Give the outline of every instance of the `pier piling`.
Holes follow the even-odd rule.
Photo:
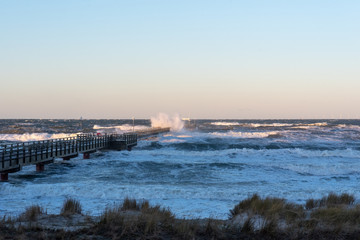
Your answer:
[[[55,158],[61,158],[64,160],[69,160],[72,158],[77,157],[79,153],[82,153],[84,159],[89,159],[91,154],[101,149],[118,150],[126,150],[131,151],[132,148],[137,145],[138,138],[145,138],[149,136],[170,131],[170,128],[152,128],[147,130],[121,134],[107,134],[103,135],[97,134],[79,134],[75,137],[64,138],[60,139],[54,139],[41,141],[25,142],[21,144],[16,143],[12,144],[0,144],[0,167],[1,181],[8,181],[8,173],[13,173],[21,170],[22,166],[31,165],[36,165],[36,171],[40,172],[45,170],[45,165],[53,162]]]
[[[1,173],[1,181],[8,181],[8,173]]]
[[[36,164],[36,170],[37,172],[41,172],[45,170],[44,164],[42,163],[38,163],[40,164]]]

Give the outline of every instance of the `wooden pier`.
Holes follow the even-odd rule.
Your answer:
[[[137,145],[138,137],[140,138],[170,131],[170,128],[156,128],[138,132],[119,134],[107,134],[103,135],[97,134],[79,134],[75,137],[71,137],[65,138],[40,141],[35,141],[11,144],[0,144],[0,169],[1,181],[8,181],[8,173],[13,173],[21,170],[22,166],[31,165],[36,165],[36,171],[43,171],[45,165],[53,162],[55,158],[61,158],[64,160],[69,160],[83,153],[83,159],[89,159],[91,154],[101,149],[120,150],[130,150]]]
[[[133,132],[136,133],[138,137],[138,138],[142,139],[140,138],[145,138],[151,136],[162,133],[170,132],[170,128],[152,128],[150,129],[137,131]]]

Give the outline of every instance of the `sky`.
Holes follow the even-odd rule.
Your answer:
[[[121,1],[99,0],[64,0],[60,1],[36,0],[0,0],[0,118],[92,118],[109,119],[149,118],[160,112],[180,115],[184,117],[224,119],[360,118],[360,1],[308,0],[277,1],[253,0],[249,1],[221,0],[126,0]]]

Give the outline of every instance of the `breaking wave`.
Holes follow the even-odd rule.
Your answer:
[[[168,115],[164,113],[160,113],[155,117],[151,117],[151,127],[160,127],[164,128],[166,127],[170,127],[171,131],[178,131],[182,130],[184,126],[184,122],[183,122],[178,114],[176,114],[171,117]]]
[[[270,127],[286,127],[293,126],[293,124],[283,123],[273,123],[269,124],[263,123],[244,123],[246,124],[242,124],[244,125],[242,126],[255,128]]]
[[[3,141],[14,141],[18,142],[35,141],[39,141],[53,139],[63,138],[72,137],[76,137],[77,134],[63,134],[65,133],[59,134],[39,133],[26,133],[24,134],[0,134],[0,140]]]
[[[85,161],[81,156],[74,158],[70,161],[55,159],[54,163],[46,166],[46,171],[40,173],[36,172],[34,166],[24,166],[21,172],[11,173],[8,182],[0,184],[0,215],[9,215],[20,214],[27,205],[38,204],[47,208],[48,213],[57,213],[64,199],[71,197],[78,199],[87,213],[98,216],[109,205],[122,200],[126,196],[136,199],[148,199],[150,203],[168,207],[180,218],[201,218],[216,217],[227,219],[229,210],[241,200],[255,193],[264,196],[284,197],[292,202],[305,201],[309,198],[320,198],[332,191],[340,193],[346,192],[354,194],[359,200],[360,160],[360,120],[227,120],[209,119],[191,121],[191,126],[178,132],[174,131],[141,140],[132,152],[122,151],[100,151],[93,153],[91,158]],[[24,134],[4,132],[10,124],[16,126],[20,124],[4,121],[0,140],[24,141],[68,137],[73,134],[61,134],[67,131],[77,132],[80,128],[90,132],[101,131],[131,131],[133,127],[131,119],[125,120],[82,120],[83,127],[76,127],[77,121],[61,121],[55,124],[46,120],[38,121],[30,128],[19,127],[13,129],[30,132],[31,129],[40,133]],[[181,118],[160,114],[152,119],[154,126],[168,126],[174,129],[182,129]],[[150,127],[150,120],[135,120],[135,130]],[[56,132],[43,131],[47,126],[56,126]],[[301,127],[306,129],[295,129]]]
[[[211,133],[211,135],[218,137],[222,137],[241,138],[265,138],[277,136],[280,137],[281,135],[280,133],[276,131],[264,132],[240,132],[230,131],[225,133],[219,132]]]
[[[209,124],[212,124],[210,125],[221,126],[235,126],[240,124],[237,122],[213,122]]]
[[[125,125],[111,126],[105,126],[95,125],[94,124],[93,129],[98,131],[96,132],[105,133],[115,133],[113,132],[119,133],[130,132],[134,130],[135,131],[139,131],[144,130],[149,128],[148,126],[140,125],[135,125],[135,126],[128,124],[123,124]]]

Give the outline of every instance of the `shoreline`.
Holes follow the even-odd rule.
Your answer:
[[[291,203],[282,198],[261,198],[256,194],[240,202],[229,210],[229,218],[225,220],[208,218],[202,219],[185,219],[177,218],[171,211],[158,205],[152,206],[146,200],[137,202],[133,199],[125,198],[122,203],[106,209],[101,216],[91,216],[83,214],[80,202],[74,199],[66,199],[59,214],[47,214],[41,206],[35,205],[29,207],[17,217],[2,216],[0,222],[0,239],[10,239],[14,238],[29,239],[121,239],[236,239],[240,238],[249,239],[352,239],[360,234],[360,204],[355,204],[355,199],[352,195],[346,194],[338,195],[332,193],[320,199],[308,199],[304,205]]]

